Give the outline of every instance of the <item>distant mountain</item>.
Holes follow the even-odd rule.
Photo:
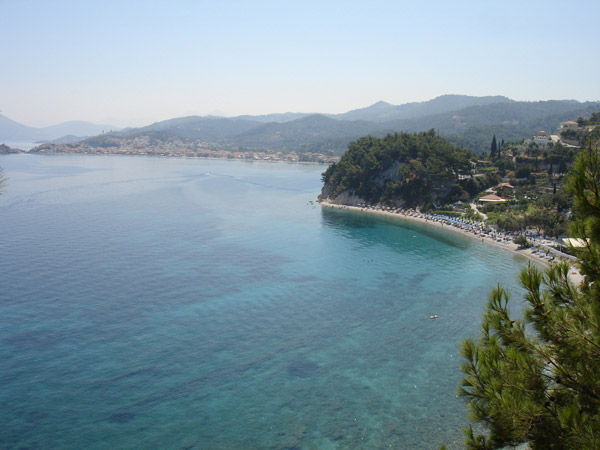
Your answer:
[[[498,139],[519,140],[536,134],[541,130],[553,133],[562,121],[575,119],[581,116],[589,116],[592,112],[600,111],[600,102],[590,102],[582,103],[574,101],[517,102],[501,97],[484,97],[480,104],[446,112],[419,116],[424,109],[431,111],[447,108],[457,99],[459,104],[478,103],[474,99],[461,96],[446,96],[438,98],[432,105],[416,104],[412,106],[421,112],[416,112],[417,116],[405,119],[384,121],[342,120],[330,116],[314,115],[288,122],[265,124],[225,140],[229,145],[256,148],[270,148],[293,149],[300,151],[340,154],[346,150],[349,142],[361,136],[370,135],[381,137],[388,133],[402,132],[419,132],[434,129],[441,135],[449,138],[452,142],[477,152],[488,151],[491,138],[495,133]],[[395,106],[380,102],[370,108],[382,117]]]
[[[353,139],[370,133],[373,129],[373,123],[364,121],[340,121],[318,113],[298,119],[283,123],[270,123],[261,125],[233,137],[228,140],[231,144],[254,148],[278,148],[290,150],[301,150],[320,143],[349,137]]]
[[[27,140],[34,141],[39,139],[40,134],[39,129],[26,126],[10,119],[0,114],[0,143],[12,141]]]
[[[380,101],[367,107],[353,110],[345,113],[334,115],[328,115],[330,117],[342,120],[356,120],[379,121],[391,120],[396,118],[396,112],[401,106],[396,106],[383,101]],[[408,104],[402,106],[407,106]]]
[[[70,121],[47,127],[41,129],[44,133],[57,138],[69,135],[74,136],[81,136],[83,137],[96,135],[114,130],[119,130],[119,128],[104,124],[98,124],[82,121]]]
[[[62,136],[49,142],[53,143],[77,143],[90,137],[88,136],[84,136],[64,135],[66,136]]]
[[[40,128],[30,127],[12,120],[0,114],[0,143],[6,142],[25,141],[31,142],[40,141],[52,141],[68,135],[80,137],[80,140],[87,136],[91,136],[100,134],[106,131],[119,129],[108,125],[103,125],[80,121],[71,121],[52,126]]]
[[[263,123],[277,122],[281,123],[295,120],[311,115],[311,113],[294,113],[288,112],[286,113],[277,113],[265,115],[259,115],[255,116],[245,115],[234,117],[237,119],[243,119],[257,121]]]
[[[600,102],[581,103],[570,101],[518,102],[510,100],[468,107],[458,110],[406,119],[381,122],[361,120],[339,120],[325,115],[313,115],[290,122],[265,124],[228,139],[227,143],[248,148],[271,148],[292,149],[303,151],[333,152],[339,154],[346,150],[348,143],[358,137],[370,134],[377,137],[381,137],[388,133],[403,132],[418,132],[433,129],[458,144],[477,152],[487,150],[494,134],[506,140],[519,140],[537,134],[541,129],[552,133],[562,121],[590,115],[593,111],[600,111]],[[394,106],[380,102],[371,108],[381,114]],[[441,102],[429,110],[434,110],[445,107]],[[498,97],[487,97],[487,102]],[[461,97],[460,100],[470,101]]]
[[[187,141],[197,141],[207,143],[216,143],[261,125],[260,121],[235,118],[189,116],[157,122],[147,126],[138,128],[127,128],[117,132],[108,133],[89,138],[84,141],[87,145],[104,147],[114,145],[116,141],[145,137],[155,142],[165,141],[175,138]]]
[[[190,116],[161,121],[141,128],[129,128],[97,135],[85,140],[84,144],[90,147],[116,148],[126,146],[130,148],[151,145],[157,148],[165,144],[182,145],[186,148],[205,148],[235,151],[248,150],[272,152],[281,151],[295,151],[299,153],[320,153],[331,156],[340,155],[348,148],[349,142],[366,135],[378,137],[401,132],[420,132],[432,129],[455,144],[477,152],[488,151],[493,134],[498,140],[513,141],[532,136],[540,131],[554,132],[562,121],[588,117],[591,113],[600,111],[600,102],[578,102],[573,100],[529,102],[515,101],[501,96],[475,97],[459,95],[445,95],[426,102],[392,105],[385,102],[379,102],[368,107],[336,115],[290,113],[255,116],[240,116],[231,118]],[[21,130],[24,126],[5,118],[14,129]],[[70,137],[64,142],[73,142]]]
[[[488,150],[491,138],[495,134],[497,138],[512,141],[530,137],[542,130],[551,133],[555,132],[561,121],[573,120],[581,116],[588,116],[595,111],[600,111],[600,102],[588,102],[582,103],[570,100],[558,101],[552,100],[535,102],[510,102],[469,107],[462,110],[410,119],[388,122],[384,123],[388,129],[412,132],[425,131],[433,128],[441,135],[447,137],[454,143],[465,147],[477,152]]]
[[[408,103],[401,105],[394,105],[381,101],[365,108],[353,110],[343,114],[331,116],[342,120],[364,120],[378,122],[387,122],[397,120],[410,119],[414,119],[426,116],[461,110],[468,107],[513,102],[515,101],[502,96],[494,96],[478,97],[462,95],[443,95],[431,100],[423,102]]]
[[[143,134],[148,131],[158,131],[167,133],[178,137],[190,139],[197,139],[209,141],[217,141],[233,135],[237,135],[260,125],[260,121],[238,118],[226,118],[207,116],[209,117],[189,116],[191,117],[178,118],[155,123],[149,126],[137,129],[135,132]]]

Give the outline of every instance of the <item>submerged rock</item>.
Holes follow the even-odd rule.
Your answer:
[[[302,378],[306,378],[310,377],[314,375],[319,371],[320,367],[319,365],[313,362],[306,360],[297,360],[288,365],[287,369],[289,374],[293,376]]]
[[[135,418],[135,414],[130,412],[118,412],[113,414],[109,417],[108,421],[112,423],[126,423],[134,419]]]

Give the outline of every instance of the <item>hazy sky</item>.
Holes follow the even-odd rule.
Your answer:
[[[0,114],[31,126],[45,126],[69,120],[85,120],[119,126],[140,125],[183,115],[231,115],[279,112],[344,112],[383,100],[393,104],[428,100],[442,94],[504,95],[517,100],[571,99],[600,101],[600,64],[597,21],[600,14],[599,0],[573,2],[512,0],[440,1],[256,1],[109,1],[52,1],[0,0]]]

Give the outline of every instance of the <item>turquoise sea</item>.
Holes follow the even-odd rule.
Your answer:
[[[511,254],[444,230],[434,230],[344,211],[322,209],[314,202],[320,190],[323,166],[130,157],[1,155],[8,182],[0,199],[0,449],[432,449],[462,441],[460,428],[466,424],[465,405],[455,394],[460,374],[457,342],[476,335],[489,291],[499,281],[510,289],[517,309],[522,295],[515,276],[526,263]]]

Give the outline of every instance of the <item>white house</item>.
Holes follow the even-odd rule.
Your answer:
[[[579,128],[579,124],[577,122],[573,121],[564,121],[566,122],[561,122],[559,129],[564,131],[569,130],[576,130]]]

